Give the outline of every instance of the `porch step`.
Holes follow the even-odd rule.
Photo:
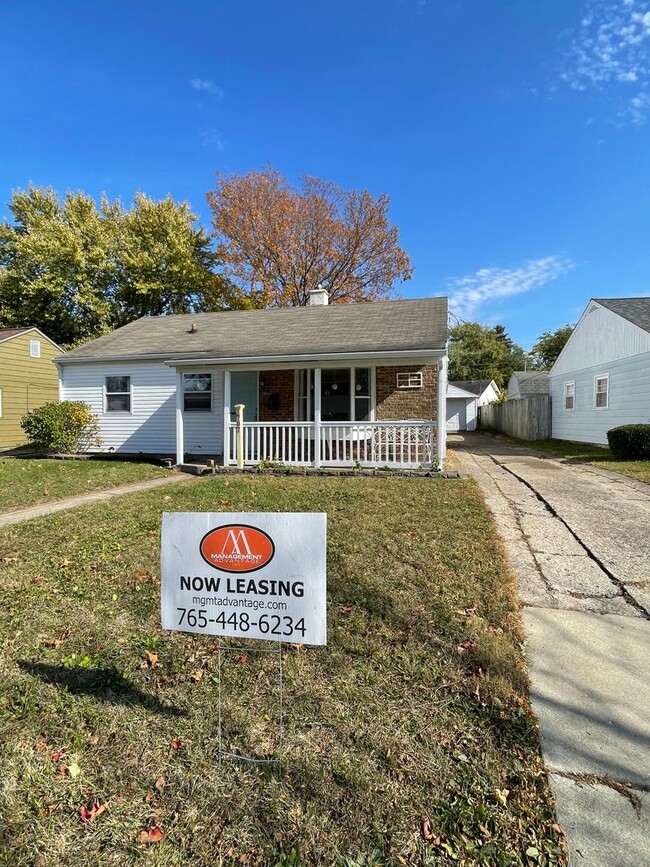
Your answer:
[[[212,474],[212,468],[204,464],[191,463],[176,464],[176,469],[181,472],[198,476]]]

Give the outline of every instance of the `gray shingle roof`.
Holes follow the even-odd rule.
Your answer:
[[[521,395],[546,394],[550,394],[550,383],[549,374],[544,371],[515,371],[512,375],[517,379],[519,386],[519,392]]]
[[[449,382],[449,385],[453,386],[477,395],[481,395],[493,380],[490,379],[480,379],[482,380],[464,381],[457,381]]]
[[[336,353],[444,350],[447,337],[447,298],[429,298],[415,300],[277,309],[144,317],[65,354],[60,360],[161,356],[170,360],[184,358],[246,358]],[[196,333],[188,333],[192,322],[196,327]]]
[[[634,298],[592,299],[597,303],[624,318],[648,332],[650,332],[650,297],[636,297]]]

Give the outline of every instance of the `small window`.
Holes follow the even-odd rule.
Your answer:
[[[573,411],[575,408],[575,382],[569,381],[564,383],[564,409],[567,411]]]
[[[105,378],[106,404],[106,412],[131,412],[131,376],[110,376]]]
[[[599,375],[594,377],[594,409],[608,409],[609,374],[604,375]]]
[[[40,358],[41,354],[41,345],[40,340],[34,339],[30,339],[30,356],[34,358]]]
[[[401,372],[397,373],[397,388],[422,388],[423,384],[422,371],[418,371],[416,372]]]
[[[185,412],[210,412],[212,409],[212,373],[187,373],[183,375],[183,404]]]

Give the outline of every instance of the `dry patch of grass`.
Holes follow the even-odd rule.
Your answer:
[[[131,483],[169,475],[172,471],[151,464],[110,460],[63,460],[0,458],[0,513],[27,507]]]
[[[473,482],[416,479],[219,477],[134,495],[0,531],[0,633],[5,636],[0,659],[0,720],[4,737],[0,781],[0,864],[15,867],[76,867],[139,864],[192,867],[212,865],[378,865],[544,865],[565,863],[526,689],[519,616],[512,577],[502,557],[492,521]],[[159,530],[162,510],[320,510],[328,512],[328,647],[284,647],[285,704],[282,773],[233,761],[217,762],[217,641],[203,636],[162,632],[159,627]],[[266,755],[277,743],[277,659],[270,654],[229,650],[223,660],[223,746],[250,755]]]

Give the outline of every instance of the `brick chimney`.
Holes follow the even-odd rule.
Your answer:
[[[329,293],[323,284],[319,284],[315,289],[310,289],[309,296],[309,306],[327,306],[329,303]]]

